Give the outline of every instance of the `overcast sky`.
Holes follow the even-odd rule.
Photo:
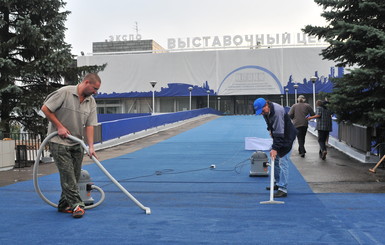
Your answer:
[[[323,9],[311,0],[193,0],[189,1],[181,0],[67,0],[66,10],[72,11],[67,18],[66,42],[72,45],[72,53],[78,56],[82,50],[86,54],[92,52],[92,42],[99,42],[110,39],[110,36],[136,34],[136,22],[142,39],[152,39],[167,49],[169,39],[210,36],[241,35],[271,34],[292,33],[299,33],[306,24],[317,25],[325,25],[325,20],[320,15]]]

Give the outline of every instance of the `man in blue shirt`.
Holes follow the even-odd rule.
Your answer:
[[[256,112],[256,116],[262,114],[267,124],[267,129],[269,130],[273,140],[272,148],[270,152],[270,157],[275,160],[278,155],[279,159],[279,165],[280,169],[279,178],[278,182],[276,184],[278,188],[277,192],[274,195],[276,198],[287,197],[287,192],[289,169],[289,164],[292,146],[297,134],[297,130],[292,123],[290,118],[283,107],[278,104],[273,102],[267,101],[263,98],[259,98],[254,101],[254,108]]]

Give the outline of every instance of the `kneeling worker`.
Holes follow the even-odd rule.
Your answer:
[[[262,114],[267,124],[267,129],[269,130],[273,140],[272,148],[270,152],[270,157],[275,160],[278,155],[279,159],[279,166],[280,168],[279,179],[274,189],[278,189],[274,196],[276,198],[287,197],[287,190],[289,170],[289,164],[292,146],[297,134],[297,130],[292,123],[290,117],[285,111],[284,107],[278,104],[273,102],[267,101],[263,98],[259,98],[254,101],[254,108],[256,112],[256,116]]]

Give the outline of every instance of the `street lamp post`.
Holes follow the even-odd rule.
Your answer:
[[[288,107],[289,106],[288,97],[288,93],[289,89],[287,88],[285,89],[286,95],[286,106]]]
[[[315,103],[316,105],[315,98],[315,83],[317,79],[317,77],[313,76],[309,78],[311,79],[310,80],[313,84],[313,108],[314,112],[316,110],[316,106]]]
[[[157,82],[155,81],[151,81],[150,83],[153,89],[152,92],[152,114],[156,113],[155,112],[155,90],[154,88]]]
[[[217,100],[218,98],[218,111],[220,111],[220,99],[222,98],[218,97]]]
[[[297,94],[298,84],[296,84],[294,85],[295,93],[295,104],[297,101]]]
[[[210,90],[207,90],[207,108],[209,108],[209,98]]]
[[[189,110],[191,110],[191,96],[193,88],[194,87],[188,87],[189,93]]]

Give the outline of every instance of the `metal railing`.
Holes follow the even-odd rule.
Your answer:
[[[371,150],[371,130],[373,130],[369,127],[364,126],[356,124],[348,124],[341,122],[340,124],[339,122],[338,133],[338,138],[339,140],[344,142],[348,145],[356,149],[366,152],[370,152]]]
[[[11,139],[15,141],[15,168],[31,167],[35,161],[40,147],[45,137],[39,134],[35,133],[0,133],[0,139],[7,139],[5,138]],[[99,126],[95,126],[94,135],[94,143],[101,142],[101,125],[97,125]],[[42,153],[42,157],[49,156],[48,144]]]
[[[32,133],[3,133],[1,138],[8,138],[14,140],[15,144],[15,153],[16,151],[15,160],[15,168],[19,168],[28,167],[33,164],[35,160],[42,141],[43,140],[40,134]]]

